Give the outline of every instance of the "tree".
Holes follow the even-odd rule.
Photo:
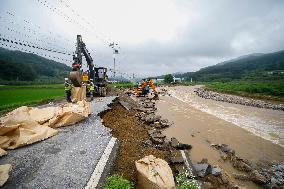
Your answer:
[[[165,83],[170,83],[174,81],[173,78],[174,77],[170,74],[166,74],[168,75],[165,75],[164,80]]]

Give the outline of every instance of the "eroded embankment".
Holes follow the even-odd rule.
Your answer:
[[[137,175],[135,165],[135,161],[136,161],[148,155],[154,155],[154,156],[162,159],[166,159],[168,155],[168,151],[159,150],[152,146],[145,147],[144,144],[145,141],[150,140],[147,132],[149,126],[139,121],[135,115],[137,113],[134,109],[129,111],[122,107],[118,101],[117,101],[111,105],[111,109],[102,115],[103,124],[108,128],[112,129],[111,134],[115,137],[120,141],[120,145],[119,150],[114,168],[114,172],[118,174],[135,183],[137,183]]]

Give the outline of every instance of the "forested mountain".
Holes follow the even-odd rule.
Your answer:
[[[0,84],[18,84],[26,82],[33,83],[59,83],[64,81],[64,77],[68,76],[68,72],[72,69],[64,64],[56,62],[52,60],[47,59],[34,54],[21,52],[22,51],[14,51],[2,48],[0,48]]]
[[[196,81],[220,81],[243,80],[272,80],[270,79],[277,80],[284,80],[284,73],[283,75],[284,67],[284,50],[278,52],[266,54],[253,54],[244,56],[224,62],[209,67],[203,68],[196,72],[190,72],[178,75],[175,77],[182,77],[188,80],[192,78]],[[281,71],[278,70],[283,70],[281,75]]]

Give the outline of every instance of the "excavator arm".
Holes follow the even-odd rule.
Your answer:
[[[88,65],[89,74],[89,78],[94,78],[94,67],[93,60],[90,54],[87,49],[85,44],[82,39],[82,37],[81,35],[77,35],[76,51],[74,56],[73,54],[73,58],[74,62],[72,65],[72,72],[70,72],[70,79],[75,87],[80,87],[81,85],[81,83],[82,73],[80,69],[82,65],[82,56],[83,54],[85,58]]]

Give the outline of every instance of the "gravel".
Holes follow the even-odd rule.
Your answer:
[[[107,97],[105,98],[98,98],[91,104],[90,108],[92,113],[88,119],[75,125],[61,128],[59,129],[59,134],[46,140],[27,146],[18,149],[12,150],[5,156],[0,159],[0,164],[8,163],[12,164],[12,171],[10,177],[7,182],[2,188],[82,188],[86,185],[95,167],[108,143],[112,136],[111,135],[110,130],[102,125],[101,120],[98,114],[108,109],[108,105],[117,97]]]
[[[200,97],[207,99],[211,99],[213,100],[226,102],[230,103],[239,104],[243,105],[256,107],[269,109],[280,110],[284,111],[284,104],[272,104],[272,103],[260,100],[256,100],[248,98],[241,97],[233,95],[222,94],[217,92],[210,91],[202,88],[197,88],[194,92]]]

